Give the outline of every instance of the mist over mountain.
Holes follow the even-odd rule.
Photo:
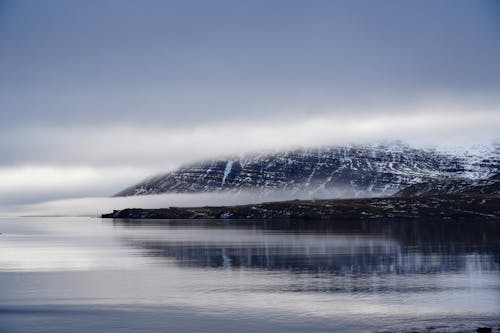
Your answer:
[[[283,199],[308,197],[315,198],[365,197],[390,195],[416,184],[441,181],[471,181],[489,178],[500,171],[500,146],[496,144],[481,146],[477,146],[472,150],[451,150],[445,151],[417,148],[401,142],[360,145],[326,146],[317,148],[285,150],[272,153],[251,154],[195,163],[181,167],[171,172],[155,176],[119,192],[114,196],[131,196],[166,193],[191,193],[228,192],[237,195],[243,192],[252,192],[263,200],[274,198],[279,194]]]

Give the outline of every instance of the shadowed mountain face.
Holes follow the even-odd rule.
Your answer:
[[[412,196],[435,195],[457,194],[478,195],[500,195],[500,173],[485,179],[476,180],[470,179],[437,179],[412,185],[396,193],[395,196]]]
[[[435,179],[479,179],[487,177],[500,171],[500,150],[496,147],[480,154],[445,154],[431,150],[415,149],[403,144],[398,143],[391,145],[374,145],[335,147],[326,147],[319,149],[296,150],[226,159],[199,163],[180,168],[172,172],[152,178],[119,192],[116,196],[126,196],[165,193],[188,193],[222,191],[238,192],[243,190],[254,191],[261,197],[266,198],[278,193],[286,193],[292,198],[302,193],[318,197],[351,197],[389,195],[411,185]]]

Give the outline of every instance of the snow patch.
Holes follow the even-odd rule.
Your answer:
[[[221,187],[222,189],[224,185],[227,177],[230,173],[232,168],[233,162],[232,160],[228,160],[226,164],[221,185]]]

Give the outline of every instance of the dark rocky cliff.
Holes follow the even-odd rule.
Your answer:
[[[403,189],[395,194],[395,196],[424,196],[433,195],[456,194],[481,195],[500,195],[500,173],[485,179],[474,180],[472,179],[434,179],[426,182],[415,184]]]
[[[119,192],[116,196],[127,196],[166,193],[189,193],[223,191],[230,191],[236,193],[243,190],[255,191],[264,198],[278,191],[289,193],[292,198],[297,193],[305,193],[319,197],[356,197],[390,195],[402,189],[415,184],[444,179],[472,180],[485,178],[500,171],[500,151],[498,147],[486,153],[472,156],[440,153],[432,150],[416,149],[404,144],[398,143],[389,145],[367,145],[336,147],[325,147],[318,149],[303,149],[273,153],[250,155],[198,163],[183,167],[168,173],[154,177]]]

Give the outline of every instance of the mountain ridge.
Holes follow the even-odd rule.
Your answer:
[[[228,191],[237,194],[242,191],[254,191],[264,198],[280,191],[288,193],[292,197],[298,193],[305,193],[319,197],[341,197],[386,196],[391,195],[416,184],[434,182],[438,180],[472,180],[484,179],[500,171],[500,147],[496,145],[480,150],[479,154],[469,153],[453,154],[430,149],[415,148],[400,142],[386,144],[327,146],[317,148],[285,150],[272,153],[252,154],[196,163],[181,167],[171,172],[149,178],[118,193],[114,196],[128,196],[167,193],[188,193]]]

